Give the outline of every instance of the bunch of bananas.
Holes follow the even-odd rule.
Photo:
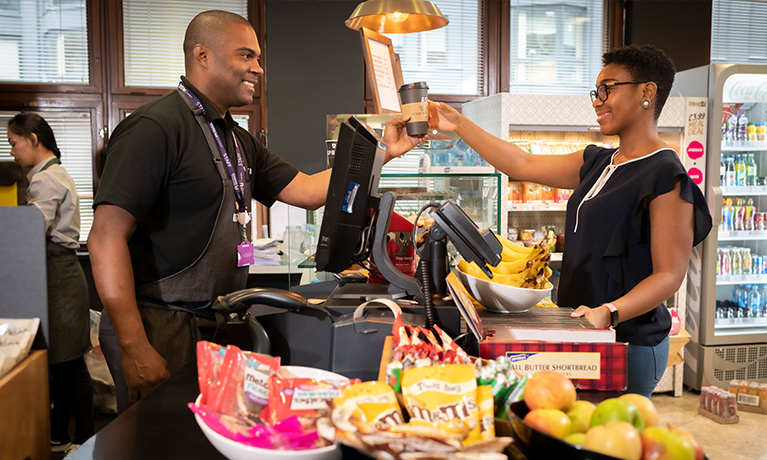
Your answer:
[[[548,280],[552,273],[549,263],[551,258],[549,250],[555,240],[543,240],[531,247],[524,247],[498,235],[498,240],[503,244],[503,250],[501,255],[502,261],[495,267],[489,267],[494,276],[491,280],[474,262],[469,263],[462,259],[458,264],[458,269],[462,272],[484,280],[516,287],[535,289],[546,289],[550,287]]]

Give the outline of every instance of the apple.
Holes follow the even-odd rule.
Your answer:
[[[619,399],[627,400],[635,404],[641,413],[645,428],[646,427],[657,426],[658,422],[658,413],[656,408],[650,399],[643,395],[633,393],[630,393],[619,396]]]
[[[705,453],[702,447],[695,437],[690,433],[680,428],[672,426],[669,426],[669,430],[677,434],[687,437],[690,442],[693,446],[695,450],[695,460],[704,460],[705,456]]]
[[[632,424],[622,420],[613,420],[604,424],[591,427],[585,435],[584,448],[607,455],[626,460],[642,460],[642,441],[638,431]]]
[[[557,438],[563,439],[572,432],[571,427],[571,421],[565,413],[556,409],[534,409],[527,414],[523,420],[528,425]]]
[[[568,411],[576,400],[576,390],[570,379],[555,371],[538,371],[527,382],[524,389],[524,399],[527,405],[530,410],[539,409],[555,409],[563,411]]]
[[[583,400],[577,400],[567,413],[572,423],[572,431],[575,433],[584,433],[589,429],[592,415],[596,407],[593,403]]]
[[[649,427],[640,434],[643,450],[643,460],[695,460],[696,456],[695,448],[686,436],[672,432],[668,429],[659,427]]]
[[[583,446],[586,437],[585,433],[572,433],[564,438],[564,441],[571,443],[576,445]]]
[[[590,422],[591,428],[615,420],[620,420],[628,422],[641,432],[644,428],[644,424],[641,413],[635,404],[627,400],[616,398],[610,398],[598,404],[593,413]]]

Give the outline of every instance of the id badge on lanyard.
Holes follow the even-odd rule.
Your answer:
[[[231,179],[234,191],[236,212],[232,219],[240,225],[242,241],[237,247],[237,266],[242,267],[249,266],[255,263],[253,245],[249,240],[246,233],[246,225],[250,222],[251,218],[245,202],[245,178],[244,180],[245,169],[238,143],[236,137],[232,133],[236,153],[237,165],[237,172],[235,169],[223,143],[215,127],[211,121],[207,123],[216,141],[225,164],[228,173]],[[204,111],[204,107],[197,96],[185,87],[184,83],[179,83],[178,88],[181,93],[186,97],[199,109]]]

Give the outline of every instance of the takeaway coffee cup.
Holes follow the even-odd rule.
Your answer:
[[[428,87],[426,82],[417,82],[403,85],[399,89],[399,94],[402,106],[403,115],[412,117],[406,126],[407,134],[411,136],[415,136],[426,135],[428,128]]]

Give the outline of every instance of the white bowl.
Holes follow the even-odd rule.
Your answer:
[[[263,449],[242,444],[222,436],[206,425],[196,413],[195,419],[206,437],[219,452],[230,460],[318,460],[339,460],[343,457],[337,444],[321,448],[295,451]],[[297,377],[304,378],[312,378],[333,384],[345,382],[348,378],[332,372],[308,367],[296,366],[282,366],[280,370],[282,375],[291,378]],[[198,405],[201,396],[196,399]]]
[[[549,294],[553,287],[549,282],[548,288],[540,289],[520,288],[484,280],[471,275],[467,274],[456,268],[455,273],[465,287],[480,304],[489,310],[504,313],[517,313],[526,312]]]

